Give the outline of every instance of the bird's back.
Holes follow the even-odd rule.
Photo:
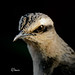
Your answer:
[[[73,49],[66,43],[65,44],[64,40],[62,40],[58,35],[58,39],[60,40],[61,47],[62,45],[62,51],[63,49],[64,53],[61,58],[61,62],[59,64],[54,70],[52,74],[53,75],[75,75],[75,53]]]

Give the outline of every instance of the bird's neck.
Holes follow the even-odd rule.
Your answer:
[[[51,58],[47,60],[41,59],[42,60],[36,59],[38,60],[33,61],[33,71],[34,75],[51,75],[53,71],[54,67],[55,60]]]
[[[71,54],[72,50],[72,49],[69,48],[69,50],[67,45],[56,33],[56,37],[52,40],[51,41],[47,40],[46,41],[44,39],[44,42],[38,45],[39,44],[35,43],[29,41],[29,43],[27,40],[28,44],[28,49],[32,58],[33,62],[33,69],[34,75],[51,75],[52,71],[53,73],[54,68],[56,68],[59,64],[60,62],[68,62],[69,60],[68,54]],[[64,58],[63,60],[64,55],[68,55]],[[47,58],[47,56],[49,58],[49,62]],[[68,59],[67,61],[65,60]],[[64,64],[66,63],[62,63]],[[47,41],[47,44],[46,42]]]
[[[34,75],[52,75],[50,74],[54,71],[53,70],[58,64],[59,62],[55,59],[57,58],[51,58],[47,57],[45,58],[42,54],[39,49],[39,46],[37,44],[31,43],[33,44],[28,43],[28,48],[33,61],[33,71]]]

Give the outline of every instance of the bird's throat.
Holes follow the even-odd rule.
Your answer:
[[[41,52],[40,53],[40,49],[38,45],[36,43],[36,46],[33,42],[32,44],[28,43],[28,49],[33,61],[33,71],[34,75],[51,75],[51,73],[52,73],[54,68],[57,67],[58,63],[56,58],[55,58],[50,57],[52,58],[48,57],[43,56]],[[57,63],[56,64],[56,62],[57,62]]]

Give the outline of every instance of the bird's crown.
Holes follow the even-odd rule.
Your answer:
[[[21,16],[19,23],[19,31],[24,30],[22,29],[27,28],[31,27],[29,28],[33,30],[34,27],[34,30],[37,26],[37,28],[41,25],[51,25],[49,24],[53,25],[53,21],[50,19],[51,18],[46,15],[42,13],[27,13],[29,14],[25,14],[24,16]]]

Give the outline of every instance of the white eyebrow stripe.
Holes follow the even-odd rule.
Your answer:
[[[53,25],[53,23],[51,19],[49,18],[41,18],[40,20],[40,24],[43,25],[49,25],[49,24]]]
[[[41,24],[45,24],[46,23],[46,19],[42,18],[40,21]]]

